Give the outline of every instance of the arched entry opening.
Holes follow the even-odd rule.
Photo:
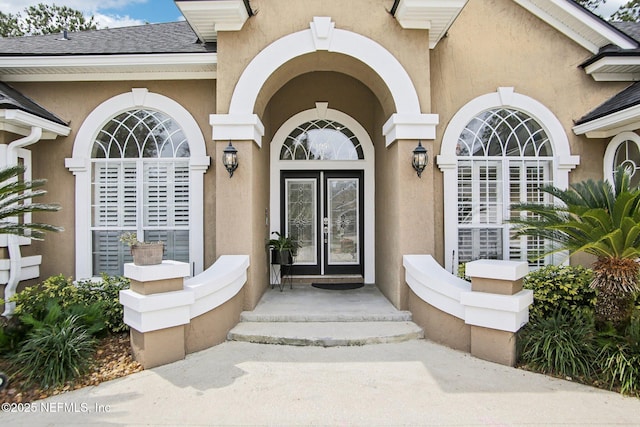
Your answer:
[[[275,134],[270,147],[270,221],[272,230],[291,235],[302,244],[293,269],[294,274],[330,275],[337,274],[358,274],[363,276],[365,283],[375,283],[375,180],[374,176],[375,158],[373,143],[364,127],[350,116],[337,110],[327,108],[327,103],[318,103],[316,108],[307,110],[294,115],[281,126]]]
[[[328,102],[328,108],[345,114],[361,125],[372,142],[379,165],[369,174],[373,184],[366,186],[367,174],[363,175],[365,190],[378,183],[376,194],[364,199],[374,206],[368,213],[372,218],[368,225],[372,238],[375,230],[382,233],[386,244],[374,254],[373,238],[363,243],[364,259],[365,282],[375,282],[396,307],[404,306],[408,290],[403,279],[401,254],[429,251],[433,204],[429,199],[431,193],[421,192],[421,188],[430,184],[428,174],[419,182],[413,179],[415,174],[406,158],[416,146],[418,140],[434,140],[438,115],[422,113],[417,89],[407,71],[392,53],[374,40],[351,31],[338,29],[329,17],[315,17],[309,29],[284,36],[261,50],[242,71],[237,81],[230,82],[219,94],[226,106],[228,89],[233,88],[229,97],[227,113],[210,116],[217,153],[221,153],[231,139],[243,162],[232,181],[218,170],[215,181],[226,183],[216,188],[216,246],[218,254],[249,253],[252,261],[248,283],[245,289],[246,305],[253,308],[262,294],[269,274],[264,248],[264,241],[271,231],[281,226],[281,218],[272,216],[280,207],[272,208],[272,194],[280,193],[281,176],[273,176],[271,150],[264,150],[263,142],[276,143],[275,135],[289,119],[302,112],[312,110],[316,103]],[[349,96],[351,89],[339,93],[322,79],[334,79],[337,75],[345,76],[366,89],[368,95],[361,97]],[[277,97],[294,86],[297,78],[309,78],[311,83],[304,87],[293,97]],[[238,210],[246,213],[250,221],[235,229],[233,235],[228,231],[228,224],[236,223]],[[416,227],[428,235],[423,239],[410,239]],[[334,90],[332,97],[328,95],[318,88]],[[426,88],[426,82],[418,77],[420,88]],[[399,208],[412,206],[399,215]],[[320,118],[316,116],[295,125]],[[288,135],[284,130],[281,141]]]

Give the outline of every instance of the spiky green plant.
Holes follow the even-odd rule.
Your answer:
[[[630,186],[630,173],[621,166],[615,171],[615,181],[613,186],[606,180],[597,181],[589,180],[575,184],[566,190],[551,186],[542,187],[541,191],[551,195],[561,202],[556,204],[540,203],[524,203],[513,205],[512,209],[526,213],[515,217],[510,221],[515,224],[517,235],[527,235],[545,239],[553,245],[544,255],[567,250],[570,254],[582,252],[594,255],[598,258],[593,265],[594,278],[591,285],[598,293],[596,308],[596,315],[599,321],[609,321],[616,325],[623,326],[627,323],[631,315],[633,294],[640,289],[638,281],[639,265],[636,261],[640,256],[640,189]]]
[[[539,318],[529,324],[519,332],[518,343],[521,361],[533,368],[546,373],[551,373],[566,376],[588,378],[593,372],[592,362],[595,358],[597,353],[593,343],[595,332],[595,327],[592,314],[585,310],[570,311],[561,309],[544,318]]]
[[[18,165],[0,169],[0,234],[9,234],[21,236],[27,236],[33,239],[40,240],[44,237],[44,232],[49,231],[58,232],[63,228],[43,223],[23,223],[15,220],[26,213],[39,212],[51,212],[60,210],[60,206],[55,204],[32,203],[28,200],[47,194],[45,190],[36,188],[42,187],[47,181],[42,179],[36,180],[24,181],[19,178],[25,173],[25,166]]]

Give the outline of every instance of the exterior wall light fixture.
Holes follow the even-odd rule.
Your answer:
[[[428,162],[427,151],[422,145],[420,140],[418,145],[413,151],[413,159],[412,163],[413,167],[416,171],[419,178],[421,178],[421,174],[427,165]]]
[[[237,150],[232,144],[229,140],[229,145],[224,149],[222,161],[226,169],[229,173],[230,178],[232,177],[234,172],[238,166]]]

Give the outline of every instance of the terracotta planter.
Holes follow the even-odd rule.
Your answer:
[[[164,242],[155,242],[153,243],[139,243],[131,246],[131,251],[135,265],[144,266],[161,264],[164,250]]]

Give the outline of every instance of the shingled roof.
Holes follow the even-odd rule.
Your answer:
[[[575,124],[578,125],[615,113],[640,104],[640,82],[636,82],[621,92],[612,97],[578,120]]]
[[[204,53],[217,51],[215,43],[200,43],[194,32],[186,21],[181,22],[150,24],[138,26],[68,33],[66,40],[61,33],[38,36],[12,37],[0,38],[0,56],[49,56],[72,55],[105,55],[179,53]]]
[[[5,109],[9,110],[14,109],[21,110],[32,114],[58,124],[65,126],[69,124],[67,123],[29,98],[19,92],[10,86],[0,81],[0,109]]]

